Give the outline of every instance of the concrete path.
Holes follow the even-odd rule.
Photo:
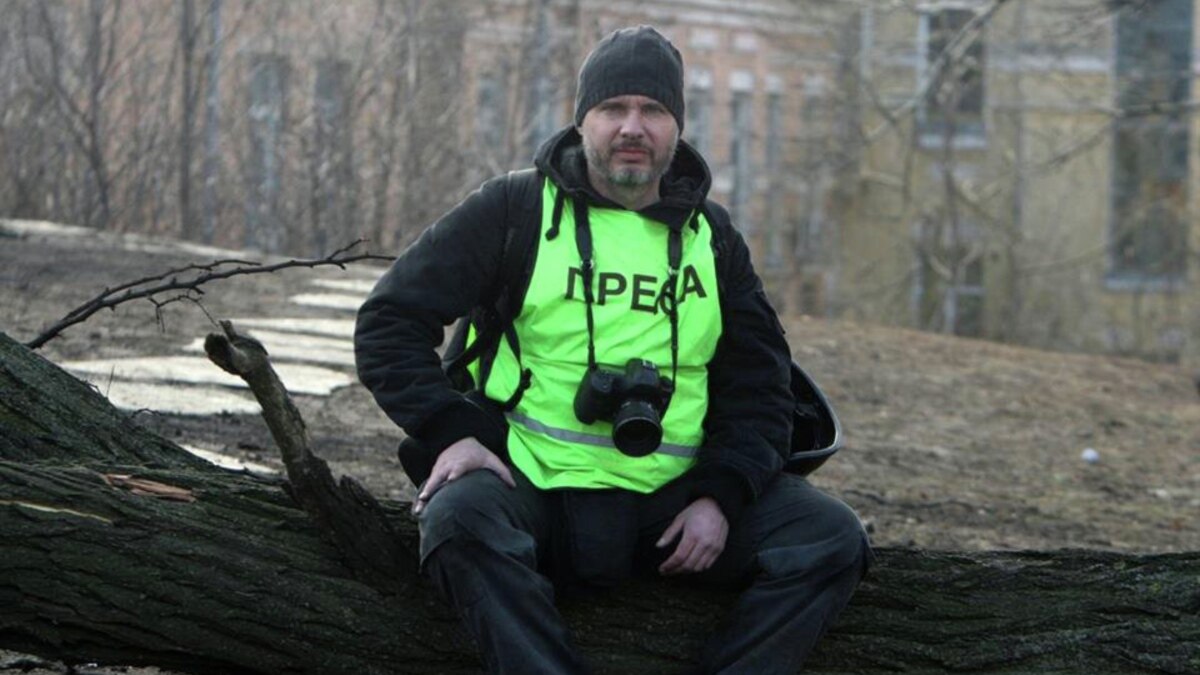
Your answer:
[[[324,397],[356,381],[352,341],[355,313],[375,283],[378,274],[364,268],[337,271],[338,278],[322,278],[320,270],[315,270],[308,288],[288,299],[292,306],[305,308],[304,314],[311,315],[315,307],[322,316],[289,316],[285,306],[278,316],[250,316],[231,319],[236,328],[263,342],[281,379],[292,395]],[[240,378],[224,373],[203,355],[202,338],[179,345],[175,355],[149,354],[124,358],[69,361],[58,364],[95,386],[119,408],[132,411],[144,410],[179,415],[258,414],[262,411]],[[225,258],[244,256],[243,252],[198,247],[182,242],[110,234],[118,245],[129,250],[152,252],[187,252]],[[49,223],[11,220],[0,222],[4,230],[29,235],[72,237],[95,236],[94,231]],[[184,446],[195,453],[220,464],[257,471],[271,470],[263,465],[249,465],[208,448]]]
[[[118,408],[184,415],[259,414],[262,410],[242,380],[217,368],[203,353],[203,338],[179,346],[179,354],[63,362],[59,365],[94,385]],[[337,389],[355,383],[353,346],[354,314],[374,282],[368,278],[341,285],[342,280],[319,280],[311,283],[317,288],[337,288],[337,295],[319,292],[294,296],[292,303],[325,309],[327,317],[244,317],[231,319],[235,327],[263,343],[281,380],[292,395],[326,397]],[[221,453],[218,449],[186,444],[182,447],[221,466],[257,472],[276,472],[264,464],[249,463]]]
[[[62,362],[61,366],[93,384],[119,408],[188,415],[208,415],[224,413],[255,414],[261,410],[241,379],[223,372],[203,356],[203,338],[180,345],[178,355],[133,357]],[[264,343],[281,380],[294,395],[328,396],[337,388],[350,385],[355,381],[352,338],[354,313],[365,297],[365,291],[355,295],[339,293],[337,302],[323,305],[330,315],[322,318],[276,317],[245,317],[232,319],[235,327]],[[369,290],[370,279],[355,283]]]

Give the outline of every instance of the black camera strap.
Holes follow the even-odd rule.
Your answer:
[[[594,251],[585,197],[577,197],[573,200],[577,250],[581,259],[588,339],[588,371],[595,371],[597,366],[595,356],[594,333],[594,317],[593,308],[594,300],[592,284],[595,269],[594,262]]]
[[[677,375],[679,346],[678,333],[678,284],[682,255],[682,227],[670,227],[668,238],[668,260],[669,268],[668,277],[660,293],[660,304],[669,318],[671,327],[672,385],[676,382]]]
[[[585,303],[588,339],[588,369],[593,372],[597,368],[594,339],[593,280],[595,270],[594,249],[585,197],[575,197],[573,201],[577,250],[582,264],[582,284]],[[677,287],[682,255],[682,227],[670,227],[668,239],[668,277],[660,291],[658,304],[669,317],[671,330],[671,352],[672,364],[671,383],[675,383],[677,377],[679,344],[678,337]]]

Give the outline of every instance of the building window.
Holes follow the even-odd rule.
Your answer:
[[[771,246],[766,257],[766,266],[771,267],[780,267],[786,264],[786,250],[783,217],[783,202],[784,190],[781,172],[782,168],[782,153],[784,144],[783,131],[783,96],[777,91],[771,91],[767,97],[767,124],[764,156],[768,190],[766,197],[767,212],[765,218],[771,233]]]
[[[720,43],[720,36],[718,32],[711,29],[696,28],[691,31],[690,45],[693,49],[702,50],[712,50],[718,48]]]
[[[1185,108],[1190,99],[1193,6],[1191,0],[1163,0],[1131,6],[1117,16],[1116,103],[1123,112],[1114,124],[1113,177],[1109,280],[1110,286],[1178,283],[1185,276],[1186,252],[1189,113]]]
[[[289,71],[287,60],[282,56],[270,54],[259,54],[252,57],[249,77],[248,108],[249,153],[247,164],[249,183],[247,192],[245,246],[271,253],[279,252],[283,248],[284,221],[279,211],[282,188],[282,140],[286,118],[287,87]]]
[[[799,219],[795,226],[795,238],[791,254],[802,260],[814,260],[821,246],[822,227],[825,220],[825,199],[829,184],[830,165],[836,143],[829,138],[828,131],[833,125],[825,81],[819,75],[805,80],[800,111],[799,151],[797,157],[801,196]]]
[[[957,226],[935,219],[922,222],[916,249],[918,266],[916,297],[919,327],[925,330],[975,337],[982,336],[984,329],[984,262],[979,231],[968,223],[962,223]]]
[[[686,97],[685,112],[686,116],[683,136],[708,162],[711,140],[711,121],[713,98],[711,89],[694,86],[689,88]]]
[[[351,188],[353,173],[352,144],[348,119],[350,94],[348,89],[351,78],[350,63],[334,59],[326,59],[318,62],[314,88],[315,146],[311,166],[315,200],[312,218],[314,227],[312,244],[315,256],[325,256],[329,251],[329,238],[335,228],[352,229]]]
[[[504,72],[494,71],[480,74],[477,89],[476,141],[480,151],[486,156],[495,159],[503,155],[506,130],[507,93],[506,78]]]
[[[734,36],[733,45],[736,51],[747,53],[753,53],[758,51],[759,47],[758,37],[753,33],[739,33]]]
[[[975,37],[959,58],[941,62],[940,58],[956,37],[975,16],[975,11],[965,8],[944,8],[922,13],[919,28],[919,39],[922,58],[917,60],[922,70],[917,82],[926,92],[917,118],[923,145],[941,145],[947,142],[970,145],[983,142],[984,136],[985,67],[986,51],[982,35]]]
[[[333,59],[325,59],[318,62],[314,88],[314,106],[318,125],[332,129],[343,124],[347,105],[347,92],[346,88],[350,75],[349,62]]]
[[[710,71],[701,67],[694,67],[689,70],[685,102],[685,120],[683,136],[706,160],[711,162],[709,155],[711,148],[713,97],[713,79]]]
[[[767,135],[765,152],[766,168],[772,181],[777,178],[782,165],[781,159],[784,142],[782,124],[783,96],[778,92],[771,92],[767,98]]]
[[[539,147],[559,129],[559,125],[556,114],[559,107],[559,102],[551,76],[546,71],[540,71],[533,76],[532,89],[534,93],[530,118],[528,124],[527,148],[531,157],[535,155]]]
[[[556,27],[549,1],[543,0],[536,5],[536,19],[533,27],[531,57],[528,70],[529,78],[525,144],[529,157],[534,157],[540,146],[558,130],[562,102],[560,98],[561,92],[554,78],[555,64]]]
[[[747,90],[733,91],[731,115],[732,119],[730,161],[733,171],[733,177],[730,202],[732,218],[743,228],[748,228],[748,211],[753,179],[751,163],[752,139],[752,93]]]

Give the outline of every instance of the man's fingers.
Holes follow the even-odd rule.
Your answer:
[[[413,514],[420,515],[426,505],[441,488],[475,470],[482,468],[489,469],[511,488],[516,488],[516,483],[509,468],[493,453],[476,441],[472,436],[461,440],[449,446],[438,456],[431,473],[413,504]]]
[[[489,461],[489,468],[497,475],[511,488],[515,488],[516,484],[509,468],[497,457],[493,456],[495,458]]]
[[[426,504],[439,489],[444,485],[447,480],[447,471],[444,467],[440,467],[435,464],[433,471],[422,487],[413,505],[413,514],[418,515],[423,511]]]
[[[715,562],[720,552],[711,547],[701,546],[697,546],[687,560],[680,565],[680,571],[694,573],[701,572],[711,567]]]
[[[700,572],[710,567],[715,560],[716,556],[713,547],[709,546],[702,547],[698,546],[695,554],[689,559],[687,567],[692,572]]]
[[[709,551],[707,547],[701,544],[697,543],[691,550],[687,557],[679,566],[679,571],[684,572],[697,572],[704,569],[703,562],[706,558]]]
[[[668,573],[674,570],[683,559],[682,549],[685,544],[681,541],[669,557],[660,565],[659,570],[662,573]]]
[[[703,541],[686,530],[674,553],[659,568],[660,573],[665,574],[693,573],[703,571],[712,566],[723,551],[723,542]]]
[[[425,486],[422,486],[421,490],[413,503],[413,515],[420,515],[425,508],[425,505],[433,495],[433,492],[437,492],[440,485],[440,481],[435,483],[432,475],[425,480]]]
[[[431,474],[418,495],[418,500],[423,501],[428,501],[442,485],[446,479],[446,474],[440,470]]]
[[[660,538],[656,544],[657,548],[662,548],[666,546],[677,537],[682,528],[685,521],[682,517],[677,516]]]
[[[685,537],[680,542],[673,554],[660,566],[659,571],[663,574],[672,574],[682,570],[687,560],[691,555],[695,548],[695,541]]]

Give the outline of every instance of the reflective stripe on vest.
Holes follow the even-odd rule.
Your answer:
[[[546,240],[557,189],[548,179],[543,186],[542,222],[535,264],[521,311],[514,323],[521,350],[520,364],[502,339],[485,389],[489,399],[506,401],[519,383],[521,367],[532,371],[531,385],[509,416],[508,450],[514,464],[538,487],[624,488],[640,492],[651,492],[690,469],[703,439],[703,424],[708,402],[708,366],[722,331],[710,224],[700,216],[698,232],[686,226],[683,232],[683,256],[677,290],[679,301],[679,366],[674,397],[662,421],[665,438],[656,452],[637,459],[617,451],[611,439],[611,422],[582,423],[574,416],[573,401],[587,364],[587,335],[579,257],[575,242],[573,208],[564,208],[558,235]],[[667,226],[628,210],[588,207],[595,252],[594,302],[596,356],[601,367],[622,372],[628,359],[643,358],[656,364],[662,376],[671,377],[670,321],[656,303],[667,276]]]
[[[611,436],[605,436],[550,427],[525,415],[517,413],[507,413],[508,421],[520,424],[531,430],[559,440],[616,449],[615,444]],[[695,457],[699,449],[699,446],[684,446],[666,443],[662,443],[656,452],[687,458]]]

